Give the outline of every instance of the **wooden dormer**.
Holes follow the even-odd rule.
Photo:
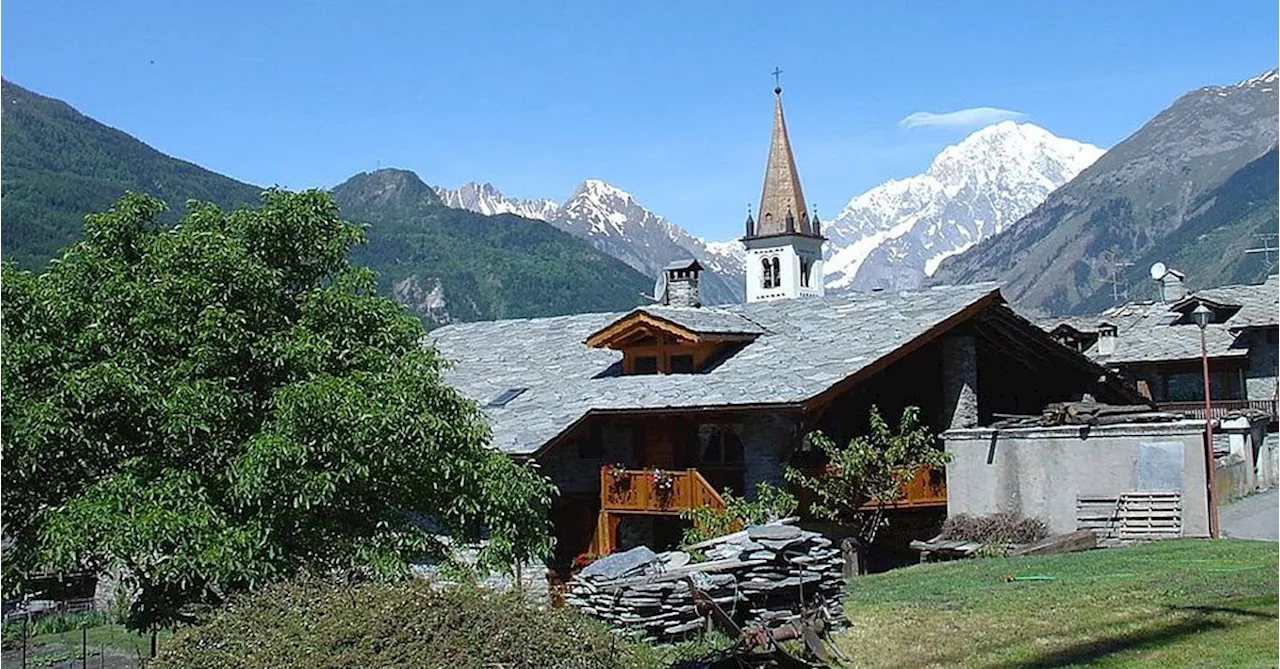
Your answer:
[[[667,307],[650,307],[638,309],[620,318],[587,338],[585,344],[594,348],[609,348],[623,352],[622,373],[628,375],[696,373],[701,371],[713,360],[730,349],[752,341],[763,332],[757,325],[735,314],[713,310]]]

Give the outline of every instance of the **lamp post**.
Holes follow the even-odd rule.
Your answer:
[[[1200,332],[1206,428],[1206,453],[1209,523],[1209,530],[1211,538],[1219,538],[1219,522],[1215,480],[1216,467],[1214,457],[1210,381],[1207,353],[1206,329],[1211,319],[1212,313],[1204,304],[1200,304],[1190,313]]]

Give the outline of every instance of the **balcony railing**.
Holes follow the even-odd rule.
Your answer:
[[[1273,400],[1211,400],[1212,418],[1221,419],[1233,412],[1251,409],[1264,412],[1274,420],[1277,416],[1277,402]],[[1156,404],[1163,411],[1181,413],[1189,418],[1203,420],[1205,416],[1205,408],[1203,400],[1190,402],[1160,402]]]
[[[915,476],[905,484],[900,499],[894,502],[886,504],[884,508],[895,509],[903,509],[947,506],[947,491],[945,479],[941,471],[926,468],[917,472]],[[807,511],[815,496],[809,489],[801,487],[798,491],[799,507]],[[805,470],[812,477],[821,476],[821,470]],[[867,509],[875,507],[874,503],[868,503],[862,507]]]
[[[940,471],[929,468],[925,468],[916,472],[915,476],[904,486],[902,497],[897,501],[886,506],[892,508],[903,508],[945,506],[947,502],[947,491],[945,479]]]
[[[702,506],[724,509],[725,501],[712,485],[696,470],[630,470],[605,467],[601,471],[601,510],[614,512],[672,514],[682,510]]]

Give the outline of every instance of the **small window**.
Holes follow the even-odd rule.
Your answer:
[[[780,264],[779,258],[775,256],[771,259],[773,282],[773,287],[776,288],[781,286]]]
[[[679,355],[674,355],[670,356],[670,373],[676,374],[683,373],[687,374],[694,372],[694,359],[692,355],[684,354]]]
[[[516,388],[510,388],[505,390],[487,404],[491,407],[503,407],[527,390],[529,388],[521,387]]]
[[[761,285],[762,289],[768,289],[772,288],[772,272],[771,265],[768,258],[762,258],[761,262],[762,266]]]
[[[658,371],[658,364],[657,357],[653,356],[641,356],[634,359],[634,374],[656,374]]]
[[[802,287],[809,287],[810,283],[810,262],[806,259],[802,259],[800,265],[800,278]]]

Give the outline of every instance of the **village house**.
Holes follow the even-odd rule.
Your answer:
[[[604,553],[642,543],[661,550],[679,541],[681,508],[718,503],[725,489],[751,496],[761,481],[782,485],[784,466],[819,467],[803,436],[818,429],[840,442],[864,431],[872,404],[894,423],[905,406],[919,406],[923,421],[938,434],[954,429],[981,428],[1005,414],[1038,414],[1047,403],[1091,398],[1120,404],[1143,401],[1136,389],[1015,313],[992,284],[939,287],[910,292],[823,294],[821,222],[807,210],[783,115],[781,89],[776,89],[773,131],[760,207],[746,220],[747,303],[702,307],[698,289],[701,267],[691,260],[666,267],[655,304],[624,312],[458,324],[435,330],[429,339],[454,365],[445,380],[481,405],[492,425],[492,445],[513,457],[533,459],[561,491],[554,512],[559,567],[580,553]],[[941,472],[921,472],[897,512],[926,515],[936,526],[946,512],[948,488]]]
[[[1040,324],[1056,339],[1124,377],[1145,397],[1154,401],[1161,409],[1200,419],[1205,417],[1204,380],[1200,329],[1191,312],[1202,306],[1207,309],[1208,322],[1204,329],[1204,352],[1208,360],[1211,415],[1219,424],[1214,446],[1220,457],[1234,456],[1231,462],[1218,462],[1228,477],[1219,482],[1223,499],[1276,485],[1277,407],[1278,325],[1280,321],[1280,276],[1272,275],[1260,284],[1230,285],[1187,293],[1183,274],[1157,263],[1152,277],[1160,283],[1160,301],[1122,303],[1099,314],[1046,320]],[[1244,465],[1243,475],[1231,473],[1236,459]]]

